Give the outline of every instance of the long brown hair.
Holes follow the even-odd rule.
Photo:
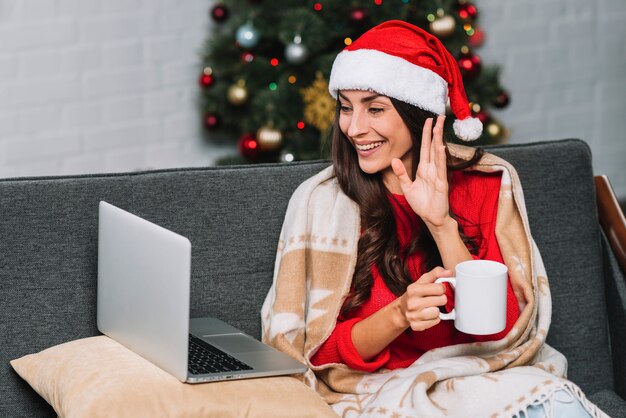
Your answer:
[[[360,211],[362,234],[359,240],[356,266],[351,291],[342,309],[343,314],[353,311],[363,304],[370,296],[373,282],[372,267],[376,265],[389,290],[397,296],[402,295],[413,281],[408,271],[406,260],[408,255],[417,251],[423,251],[425,272],[442,263],[441,257],[434,241],[427,228],[421,228],[421,233],[411,241],[403,253],[397,238],[396,223],[387,190],[383,183],[381,173],[367,174],[360,169],[356,152],[351,144],[339,127],[340,104],[337,100],[332,136],[332,148],[331,152],[334,169],[340,187],[345,194],[359,205]],[[419,159],[422,129],[427,118],[436,118],[435,114],[393,98],[389,98],[411,133],[413,143],[412,150],[412,173],[416,172]],[[446,146],[447,166],[450,171],[463,169],[473,165],[483,156],[483,150],[478,148],[470,160],[461,160],[450,155]],[[464,235],[459,224],[459,231],[464,241],[471,247],[476,245]]]

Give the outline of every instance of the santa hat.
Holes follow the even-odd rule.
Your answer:
[[[400,100],[436,114],[444,114],[448,98],[451,109],[456,118],[453,126],[456,136],[465,141],[471,141],[479,138],[482,132],[482,123],[478,119],[471,117],[471,113],[457,62],[436,37],[418,27],[403,21],[393,20],[381,24],[369,30],[339,53],[333,64],[328,88],[335,99],[339,90],[370,90]]]

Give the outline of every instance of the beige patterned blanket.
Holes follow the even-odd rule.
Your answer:
[[[355,203],[341,192],[330,167],[304,182],[295,192],[289,204],[279,242],[273,282],[262,309],[263,340],[307,364],[311,368],[303,377],[333,408],[338,415],[345,417],[509,417],[518,415],[530,405],[544,403],[559,389],[565,389],[578,399],[593,417],[607,416],[588,400],[577,386],[566,379],[567,363],[565,357],[545,343],[551,319],[551,301],[549,285],[540,255],[530,234],[522,190],[516,171],[506,161],[487,153],[473,169],[488,172],[500,171],[502,175],[496,226],[496,234],[520,308],[520,318],[506,337],[498,341],[457,345],[431,350],[406,369],[368,373],[353,370],[342,364],[330,364],[318,367],[312,366],[309,360],[332,331],[352,279],[360,230],[359,210]],[[451,154],[467,159],[472,154],[473,148],[449,144]]]

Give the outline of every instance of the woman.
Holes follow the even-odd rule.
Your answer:
[[[566,363],[561,354],[543,344],[549,324],[549,295],[541,262],[524,222],[525,212],[511,196],[522,194],[514,170],[506,162],[470,148],[446,145],[442,133],[447,99],[455,116],[454,131],[461,139],[472,140],[480,136],[482,125],[471,117],[457,63],[434,36],[406,22],[390,21],[369,30],[336,57],[328,89],[338,99],[333,138],[333,166],[301,184],[291,199],[280,240],[274,282],[263,308],[264,340],[310,365],[311,371],[303,378],[343,416],[360,416],[504,416],[604,416],[574,384],[564,379]],[[505,330],[495,335],[477,336],[457,332],[451,322],[439,320],[440,310],[453,308],[453,290],[434,280],[453,275],[456,264],[470,259],[489,259],[507,263],[510,272]]]
[[[489,174],[455,171],[448,182],[447,157],[443,137],[444,116],[439,116],[433,128],[434,116],[412,105],[368,91],[345,90],[338,92],[338,115],[336,119],[333,158],[337,180],[343,192],[360,205],[363,232],[360,238],[357,263],[352,288],[336,328],[312,359],[314,365],[339,362],[359,370],[374,371],[382,367],[390,369],[408,366],[429,349],[465,342],[497,340],[505,336],[519,317],[519,309],[512,288],[508,286],[508,312],[505,330],[495,335],[469,336],[456,331],[452,322],[439,320],[440,307],[453,308],[452,288],[433,283],[436,278],[451,276],[455,266],[462,261],[482,258],[502,262],[497,242],[493,236],[500,183],[499,173]],[[454,170],[470,166],[481,158],[479,152],[470,160],[450,164]],[[408,172],[416,174],[413,181]],[[422,125],[423,131],[415,132]],[[409,328],[417,332],[405,332]]]

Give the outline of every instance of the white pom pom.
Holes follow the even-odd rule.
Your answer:
[[[462,120],[455,120],[453,124],[453,128],[456,136],[460,139],[464,141],[472,141],[478,139],[481,135],[483,127],[482,122],[476,118],[469,117]]]

